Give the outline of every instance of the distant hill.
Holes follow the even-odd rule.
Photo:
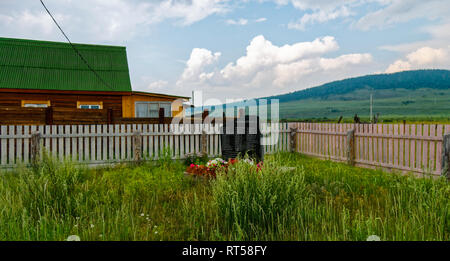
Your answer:
[[[450,70],[416,70],[414,71],[407,71],[391,74],[378,74],[346,79],[332,82],[319,86],[286,94],[267,97],[259,99],[267,99],[270,105],[270,99],[279,99],[280,105],[279,109],[280,119],[291,120],[334,121],[343,116],[345,121],[350,122],[355,114],[367,122],[370,116],[370,96],[373,96],[373,115],[379,114],[380,122],[388,122],[394,120],[420,121],[425,122],[429,121],[450,122]],[[235,106],[243,106],[245,101],[231,104]],[[267,112],[271,115],[269,105]],[[214,108],[211,108],[215,117]]]
[[[339,98],[339,96],[363,89],[374,90],[394,90],[398,89],[415,90],[426,88],[442,90],[446,90],[450,89],[450,70],[416,70],[414,71],[407,71],[390,74],[382,74],[370,75],[331,82],[320,86],[281,95],[266,97],[268,99],[279,99],[281,103],[301,100],[306,99],[315,99],[315,98],[323,100],[330,99],[334,100]]]

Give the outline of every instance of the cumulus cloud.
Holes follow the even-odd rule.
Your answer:
[[[186,63],[186,67],[183,72],[180,79],[177,84],[178,85],[185,83],[192,83],[201,82],[207,79],[212,77],[213,73],[205,73],[204,71],[205,67],[212,64],[218,60],[221,55],[220,51],[213,54],[210,50],[200,48],[194,48],[191,53],[189,60]]]
[[[446,48],[438,48],[424,47],[420,48],[413,52],[407,54],[404,60],[401,59],[396,61],[392,64],[386,69],[386,73],[391,73],[408,70],[415,69],[438,68],[449,67],[448,61],[450,58],[450,45]]]
[[[244,96],[249,97],[259,97],[290,90],[310,87],[299,83],[325,81],[331,77],[352,75],[352,68],[362,64],[369,64],[372,60],[372,55],[365,53],[345,54],[332,58],[322,57],[326,54],[340,49],[335,37],[327,36],[308,42],[300,42],[289,45],[277,46],[260,34],[253,38],[246,49],[246,54],[235,61],[228,64],[221,69],[216,65],[221,53],[214,54],[206,49],[194,49],[184,71],[176,85],[181,89],[197,87],[211,94],[215,92],[222,91],[227,93],[227,97],[236,98]]]
[[[259,18],[254,21],[258,23],[267,21],[267,18],[263,17]]]

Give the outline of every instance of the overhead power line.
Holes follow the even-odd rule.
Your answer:
[[[54,17],[46,6],[43,0],[40,0],[41,3],[44,8],[64,36],[75,52],[86,65],[96,76],[103,84],[109,88],[109,89],[113,90],[115,89],[111,87],[90,65],[87,61],[82,55],[79,51],[72,43],[69,38],[58,23]]]

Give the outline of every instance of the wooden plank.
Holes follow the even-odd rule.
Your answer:
[[[369,149],[368,161],[373,162],[374,162],[374,138],[372,137],[368,137],[368,151]],[[371,136],[372,135],[374,134],[374,130],[375,126],[374,124],[369,124],[368,127],[368,132]]]
[[[440,173],[441,173],[442,169],[442,152],[443,142],[442,142],[444,131],[445,126],[440,124],[437,127],[437,137],[441,138],[441,141],[436,142],[436,171]]]
[[[388,139],[387,138],[383,138],[383,163],[389,164],[389,154],[390,150],[389,149]],[[389,125],[387,124],[383,124],[383,134],[388,135],[389,133],[389,129],[388,131]]]
[[[83,138],[78,137],[77,139],[78,141],[78,161],[81,162],[83,161],[85,148]],[[78,125],[78,134],[83,134],[84,132],[84,126],[82,125]]]
[[[105,136],[101,138],[100,138],[102,142],[101,151],[101,159],[103,162],[107,162],[108,160],[108,138],[109,137]],[[105,135],[109,134],[108,133],[108,125],[104,124],[97,128],[100,129],[101,129],[101,133],[102,133]]]
[[[410,165],[409,167],[413,169],[416,168],[416,162],[415,157],[416,153],[416,140],[410,140],[410,151],[409,155],[410,157],[409,159]],[[416,133],[416,125],[411,125],[411,135],[415,135]]]
[[[403,165],[406,167],[410,167],[410,141],[406,140],[404,142],[404,160]],[[405,135],[410,135],[410,125],[405,125],[404,134]]]
[[[122,135],[126,133],[126,125],[122,124],[120,126],[120,133],[122,136],[120,138],[120,158],[119,158],[121,161],[126,159],[126,141],[125,136]]]
[[[177,135],[173,137],[174,139],[174,158],[180,158],[179,138],[181,136]],[[174,133],[179,134],[180,129],[179,128],[179,124],[174,124],[173,127]]]
[[[29,155],[30,147],[30,138],[25,138],[23,142],[23,161],[26,165],[29,162],[30,158],[30,153]],[[30,134],[30,128],[29,126],[25,126],[24,125],[23,130],[24,135]]]
[[[71,155],[71,142],[70,137],[66,137],[64,141],[64,154],[66,159],[69,159]],[[64,134],[69,135],[71,134],[71,126],[69,125],[65,125],[64,128]]]
[[[160,157],[163,156],[164,156],[165,142],[164,135],[159,135],[160,147],[159,146],[160,152]],[[164,133],[164,125],[162,124],[159,125],[159,130],[161,134]]]
[[[148,136],[144,136],[142,137],[143,141],[143,155],[144,159],[148,159],[149,155],[148,144]],[[148,124],[143,124],[142,127],[142,132],[144,133],[148,133]]]
[[[399,141],[399,149],[398,154],[399,152],[398,159],[398,165],[400,166],[404,166],[404,151],[405,153],[404,146],[404,141],[405,140],[401,139]],[[399,129],[399,134],[400,136],[404,136],[404,134],[405,124],[400,124]]]
[[[157,135],[155,136],[154,137],[154,154],[156,159],[160,158],[159,157],[160,148],[159,145],[159,136]],[[160,125],[156,124],[152,127],[154,127],[154,131],[155,133],[159,133],[159,126]]]
[[[180,124],[179,126],[178,124],[180,135],[178,137],[180,145],[180,157],[182,160],[185,156],[184,145],[185,142],[183,132],[184,134],[184,126],[185,126],[184,124]]]
[[[429,164],[428,166],[431,172],[436,170],[436,156],[435,158],[436,152],[436,142],[432,141],[430,141],[429,144]],[[431,125],[430,124],[429,134],[430,136],[435,137],[436,137],[437,125],[435,124]]]
[[[84,140],[84,155],[83,160],[86,161],[90,161],[90,142],[89,137],[85,137]],[[84,134],[89,134],[90,132],[90,130],[89,125],[84,125]]]
[[[184,142],[185,154],[189,154],[191,153],[190,150],[189,136],[188,134],[190,131],[190,124],[184,124]]]
[[[169,145],[169,135],[165,135],[164,138],[164,148],[167,154],[168,152],[170,151],[167,151],[172,149]],[[164,133],[168,134],[170,133],[169,130],[169,126],[168,124],[164,124]]]
[[[96,154],[97,148],[96,139],[95,137],[91,137],[90,140],[90,145],[91,143],[90,150],[91,148],[90,155],[90,161],[94,162],[95,161],[97,160],[97,152]],[[94,125],[90,125],[90,133],[97,133],[96,126]]]
[[[17,163],[22,163],[23,161],[23,154],[22,156],[23,150],[23,139],[21,138],[17,138],[16,141],[17,145],[16,150],[17,155],[16,157]],[[19,125],[20,126],[16,126],[16,133],[19,135],[23,135],[23,126]]]
[[[52,138],[51,141],[51,148],[49,152],[54,157],[52,158],[57,158],[58,152],[58,139],[56,138]],[[56,125],[52,125],[51,132],[52,134],[56,134],[58,133]]]
[[[76,137],[72,137],[71,140],[71,145],[72,143],[71,150],[72,161],[77,161],[78,150],[77,147],[77,139]],[[77,136],[77,126],[75,125],[71,125],[71,134],[75,136],[76,134]]]
[[[132,143],[132,137],[130,136],[126,136],[126,158],[127,160],[131,160],[133,158]],[[126,127],[126,133],[130,134],[133,133],[132,126],[131,124],[127,124]]]
[[[170,154],[171,158],[174,158],[175,154],[174,143],[174,137],[175,136],[171,135],[169,137],[169,142]],[[167,126],[169,127],[168,132],[170,133],[174,133],[174,126],[175,125],[171,124]]]
[[[51,144],[51,139],[49,138],[44,138],[44,146],[48,154],[49,152],[50,154]],[[47,125],[45,127],[45,134],[51,134],[51,126]]]
[[[64,160],[64,138],[58,138],[58,160],[60,161]],[[57,134],[64,134],[64,127],[63,125],[59,125],[57,130]]]
[[[152,136],[149,136],[149,157],[153,159],[155,158],[154,147],[155,142],[154,139],[154,135],[150,135]],[[154,125],[153,124],[149,124],[151,125],[148,125],[149,132],[151,133],[155,131],[154,129]]]
[[[417,140],[416,143],[416,168],[421,169],[423,169],[422,160],[422,140]],[[416,135],[421,136],[422,136],[422,125],[417,125],[417,127],[416,131],[417,131]]]
[[[220,133],[219,126],[217,125],[213,125],[215,132],[214,138],[215,140],[215,156],[219,156],[221,153],[222,152],[218,149],[220,148],[219,143],[220,138],[219,133]]]
[[[429,165],[428,162],[429,144],[429,142],[425,140],[422,143],[422,167],[424,170],[428,170]],[[427,124],[426,124],[424,125],[423,126],[423,136],[426,137],[430,136],[429,133],[429,127],[431,127]]]
[[[15,164],[15,139],[8,139],[8,153],[7,151],[8,157],[8,164],[13,165]],[[14,125],[10,125],[9,127],[8,125],[8,134],[12,136],[15,135],[15,127]]]
[[[115,151],[116,150],[114,144],[114,137],[111,135],[114,134],[114,125],[110,124],[108,126],[108,135],[109,133],[108,142],[108,159],[109,161],[113,161],[114,157]]]
[[[394,138],[393,141],[393,165],[395,166],[400,164],[398,164],[399,160],[399,150],[398,145],[399,147],[398,139]],[[396,135],[400,134],[399,133],[399,128],[398,124],[394,124],[394,130],[393,134]]]

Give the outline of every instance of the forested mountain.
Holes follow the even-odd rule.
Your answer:
[[[322,100],[331,99],[335,100],[340,95],[347,94],[361,89],[378,90],[394,90],[399,89],[414,90],[426,88],[429,89],[438,89],[443,90],[450,89],[450,70],[416,70],[414,71],[407,71],[391,74],[378,74],[346,79],[344,80],[332,82],[316,87],[281,95],[266,97],[272,99],[279,99],[280,103],[308,99],[313,99],[318,98]]]

